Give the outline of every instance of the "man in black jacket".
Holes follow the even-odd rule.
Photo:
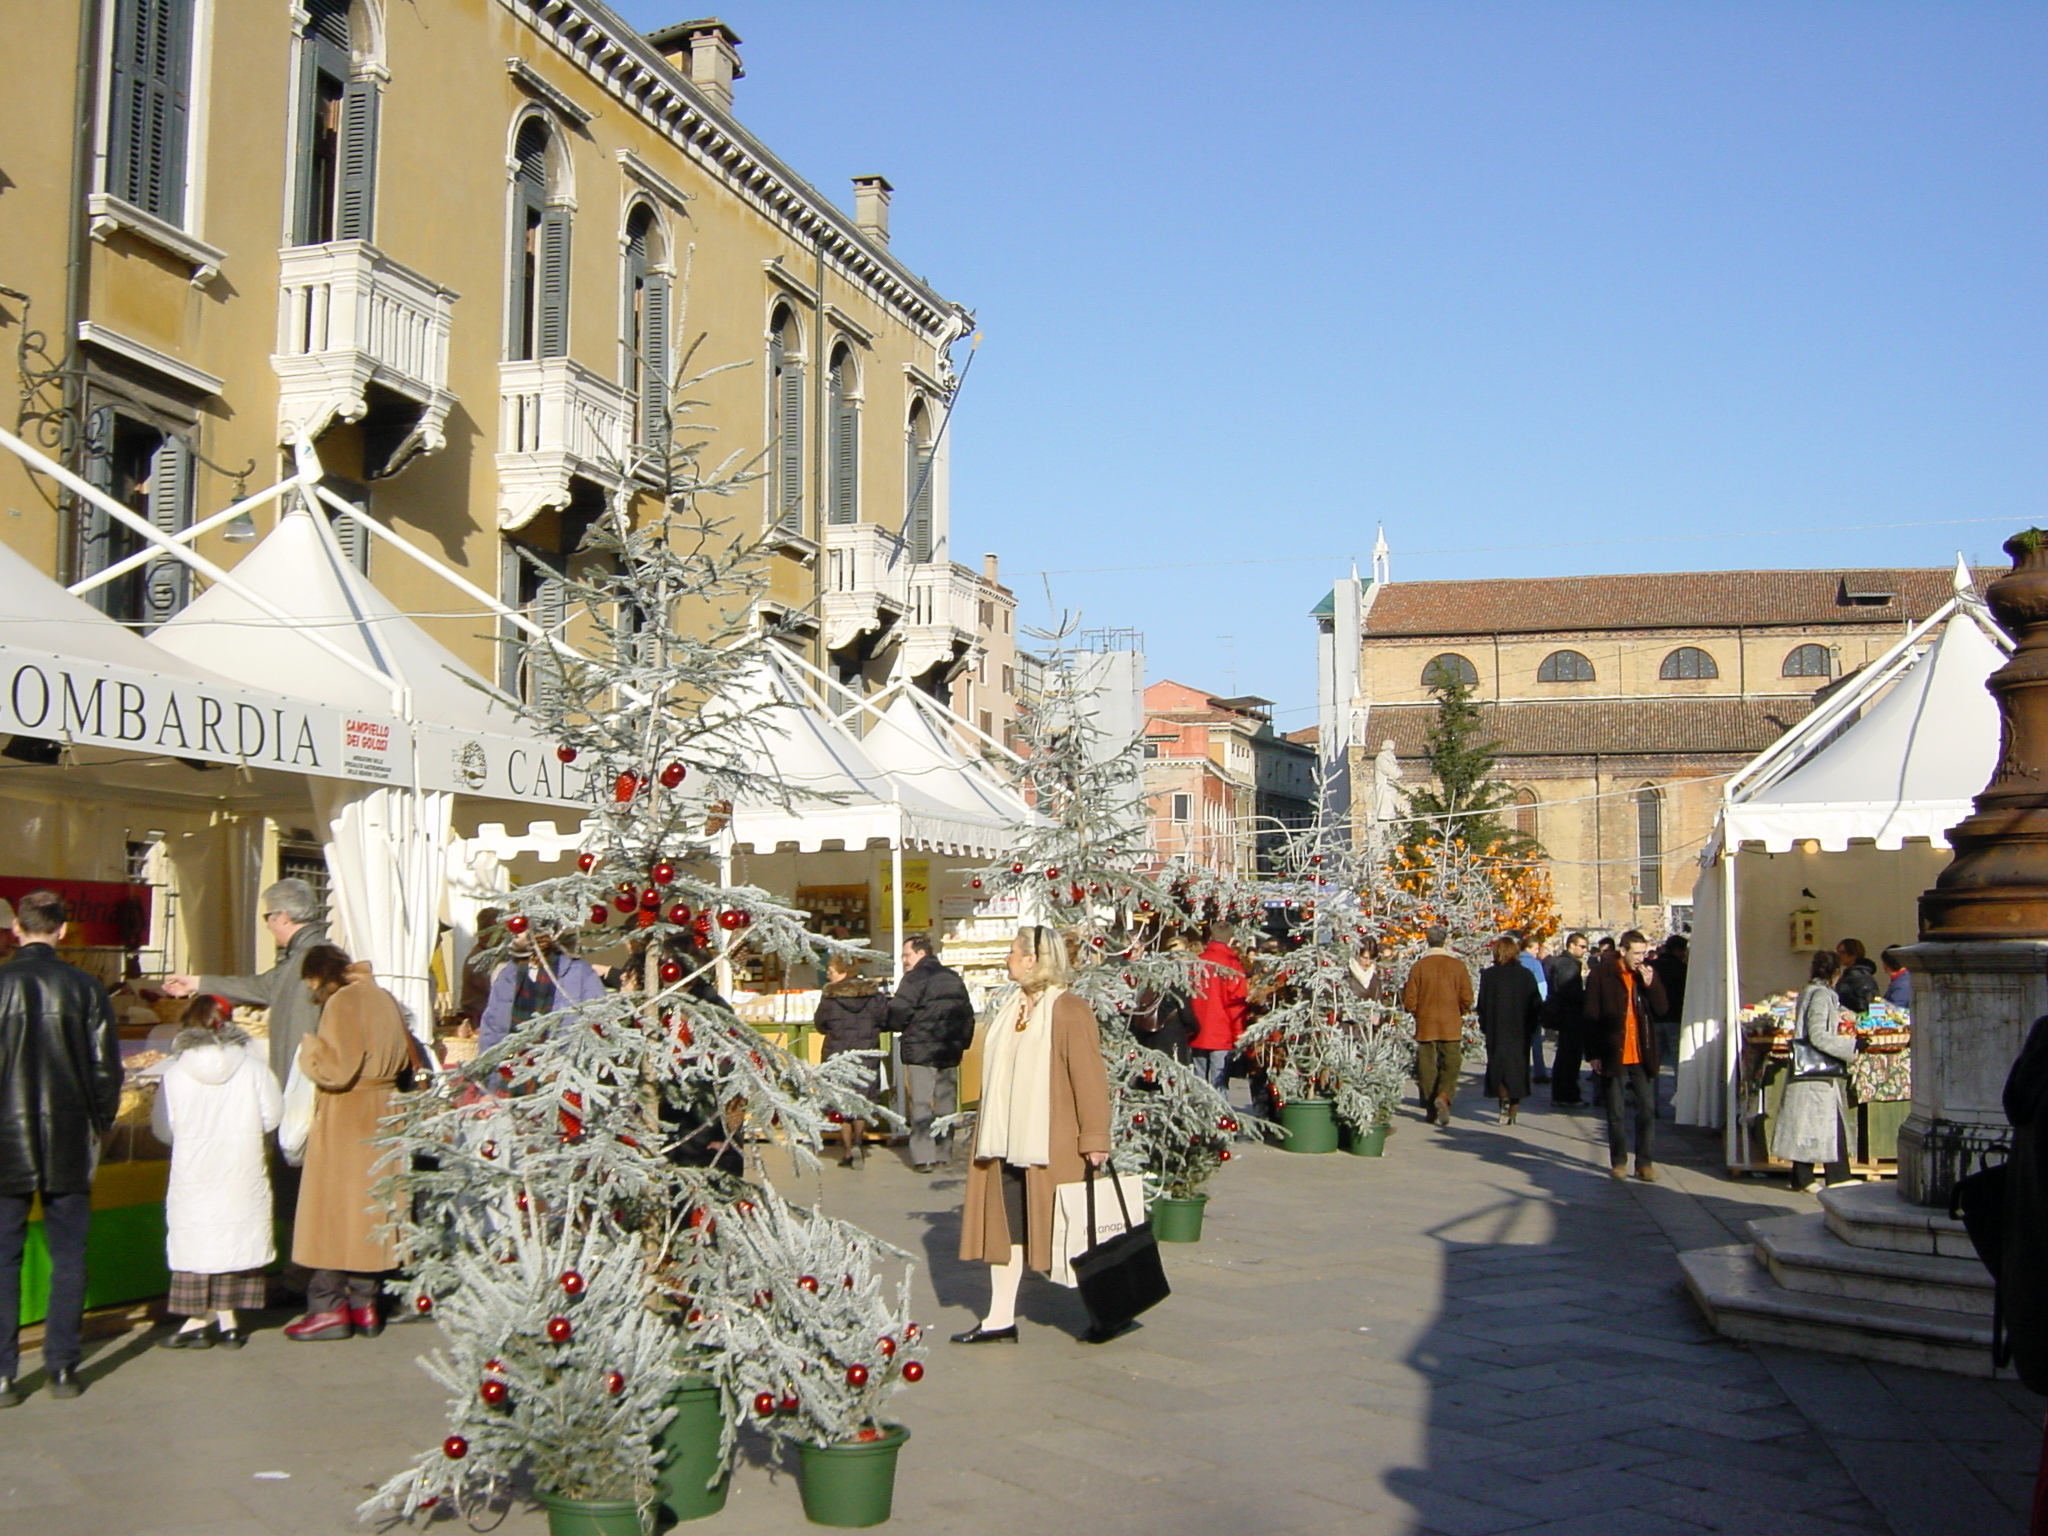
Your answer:
[[[1574,932],[1568,937],[1560,953],[1545,962],[1549,977],[1547,1011],[1551,1027],[1556,1031],[1557,1041],[1552,1067],[1552,1104],[1571,1107],[1584,1105],[1581,1070],[1584,1051],[1583,1016],[1586,993],[1585,969],[1589,943],[1584,932]]]
[[[122,1079],[116,1023],[107,992],[91,975],[59,960],[55,950],[69,917],[61,896],[36,890],[16,902],[13,932],[21,946],[10,963],[0,967],[0,1408],[19,1404],[17,1324],[20,1313],[20,1272],[32,1200],[41,1197],[51,1276],[43,1358],[53,1398],[74,1398],[83,1390],[78,1378],[91,1188],[103,1140],[119,1109]]]
[[[905,938],[901,957],[905,970],[890,1002],[889,1015],[903,1069],[910,1133],[910,1160],[919,1172],[929,1172],[945,1160],[948,1152],[930,1132],[934,1119],[953,1113],[957,1106],[958,1066],[974,1035],[974,1010],[962,977],[939,962],[929,935],[918,933]]]

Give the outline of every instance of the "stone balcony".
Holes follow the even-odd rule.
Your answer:
[[[909,608],[904,629],[904,653],[899,666],[909,677],[922,677],[937,667],[948,667],[972,656],[979,645],[978,608],[985,590],[973,570],[948,562],[937,562],[910,566]]]
[[[872,653],[880,638],[900,623],[910,605],[911,563],[907,544],[899,535],[872,523],[827,524],[823,541],[825,569],[822,584],[823,642],[828,651],[841,651],[870,634],[878,638],[866,647]]]
[[[630,470],[630,448],[635,402],[623,387],[563,357],[501,363],[501,410],[499,448],[495,458],[499,481],[499,519],[501,528],[518,529],[543,509],[568,503],[572,478],[584,478],[610,490],[622,485]]]
[[[373,387],[408,403],[415,413],[388,460],[393,467],[414,452],[434,452],[445,445],[444,424],[455,398],[448,390],[448,357],[455,292],[401,265],[367,242],[352,240],[283,248],[280,254],[279,334],[272,365],[280,379],[281,436],[316,438],[335,421],[359,422],[371,413]]]

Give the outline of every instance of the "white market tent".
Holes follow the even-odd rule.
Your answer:
[[[1958,593],[1731,779],[1694,890],[1693,953],[1677,1067],[1676,1118],[1682,1123],[1727,1127],[1730,1160],[1737,1160],[1739,1041],[1730,1050],[1733,1021],[1746,1003],[1802,984],[1809,952],[1791,949],[1791,914],[1814,911],[1824,944],[1853,934],[1873,949],[1910,940],[1917,931],[1917,900],[1948,861],[1947,831],[1966,816],[1992,773],[2001,737],[1997,709],[1984,684],[2012,649],[1958,569]]]
[[[582,778],[555,761],[552,745],[529,728],[510,701],[403,614],[351,565],[324,519],[295,504],[234,569],[235,585],[213,585],[155,631],[153,643],[169,653],[247,683],[300,692],[326,701],[346,715],[344,744],[355,780],[308,780],[334,879],[337,939],[357,957],[368,958],[423,1031],[431,1025],[433,998],[429,971],[450,872],[456,794],[547,806],[582,806]],[[264,610],[274,605],[292,616],[284,623]]]

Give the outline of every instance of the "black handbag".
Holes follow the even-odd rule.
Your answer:
[[[1137,1316],[1171,1295],[1151,1223],[1132,1224],[1120,1180],[1111,1179],[1126,1223],[1126,1230],[1098,1243],[1096,1235],[1094,1164],[1084,1164],[1089,1248],[1071,1260],[1077,1286],[1090,1318],[1092,1338],[1105,1339],[1125,1329]]]

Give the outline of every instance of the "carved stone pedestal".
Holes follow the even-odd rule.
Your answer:
[[[1912,1047],[1913,1108],[1900,1132],[1898,1191],[1907,1203],[1946,1209],[1956,1179],[1991,1162],[2004,1161],[2011,1134],[2001,1103],[2005,1080],[2033,1021],[2048,1011],[2048,940],[1923,942],[1906,949],[1914,984]]]

